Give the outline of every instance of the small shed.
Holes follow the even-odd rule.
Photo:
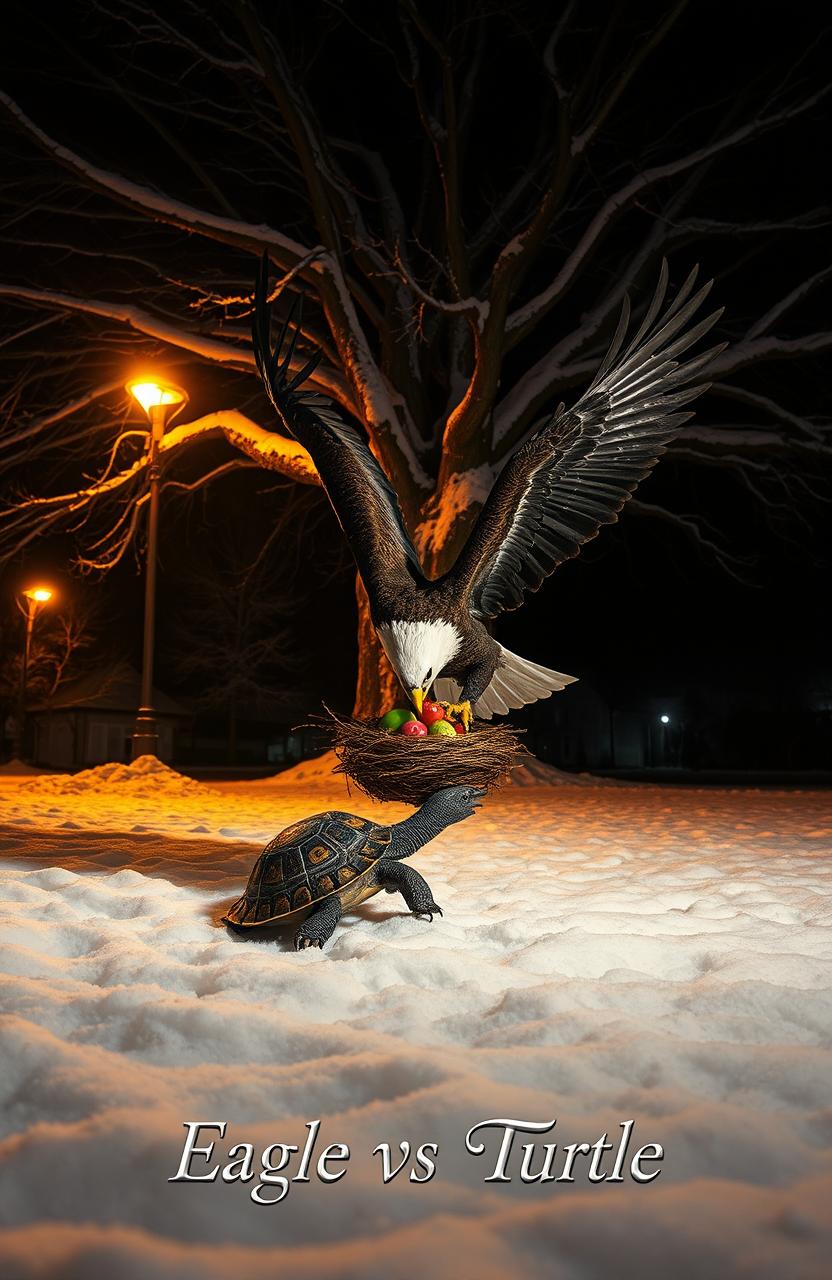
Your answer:
[[[59,691],[49,703],[30,707],[27,711],[28,728],[32,743],[31,758],[38,765],[57,768],[77,769],[114,761],[129,762],[131,755],[131,740],[141,693],[141,679],[138,671],[127,665],[120,665],[109,670],[97,671]],[[190,723],[192,713],[161,690],[153,688],[153,700],[157,721],[159,759],[168,762],[173,758],[175,729]]]

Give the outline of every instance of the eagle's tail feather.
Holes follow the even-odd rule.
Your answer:
[[[576,677],[552,670],[523,658],[501,646],[501,662],[485,692],[473,706],[475,717],[482,719],[491,719],[494,714],[505,715],[509,711],[548,697],[575,681]],[[436,696],[442,701],[458,702],[462,690],[457,682],[448,678],[435,681]]]

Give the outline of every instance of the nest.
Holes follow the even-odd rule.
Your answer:
[[[387,733],[376,722],[342,718],[326,708],[327,714],[316,720],[326,731],[339,762],[335,772],[344,774],[369,796],[382,801],[403,801],[418,806],[440,788],[458,785],[470,785],[489,789],[501,785],[508,777],[522,747],[518,732],[507,725],[475,723],[470,732],[464,735],[416,738]]]

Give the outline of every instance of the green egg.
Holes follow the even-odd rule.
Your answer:
[[[416,717],[410,709],[402,708],[396,708],[389,711],[383,716],[379,722],[379,727],[390,733],[397,733],[405,722],[415,721]]]
[[[447,720],[439,720],[430,725],[428,731],[429,736],[447,736],[455,738],[457,735],[452,723]]]

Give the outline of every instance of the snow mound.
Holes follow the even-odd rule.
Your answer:
[[[334,751],[330,750],[320,756],[307,759],[271,778],[261,781],[291,786],[301,784],[306,786],[338,784],[343,781],[340,775],[333,774],[339,762]]]
[[[18,759],[12,759],[0,765],[0,776],[16,777],[21,776],[37,776],[50,772],[47,770],[42,770]]]
[[[534,786],[598,786],[605,785],[605,781],[588,774],[572,774],[545,763],[530,755],[524,755],[521,764],[511,770],[510,785],[525,787]]]
[[[202,783],[181,774],[152,755],[144,755],[129,764],[111,762],[70,775],[52,775],[40,776],[27,785],[27,790],[54,795],[68,795],[86,792],[108,792],[113,788],[129,790],[129,794],[137,796],[204,794],[207,789]]]

